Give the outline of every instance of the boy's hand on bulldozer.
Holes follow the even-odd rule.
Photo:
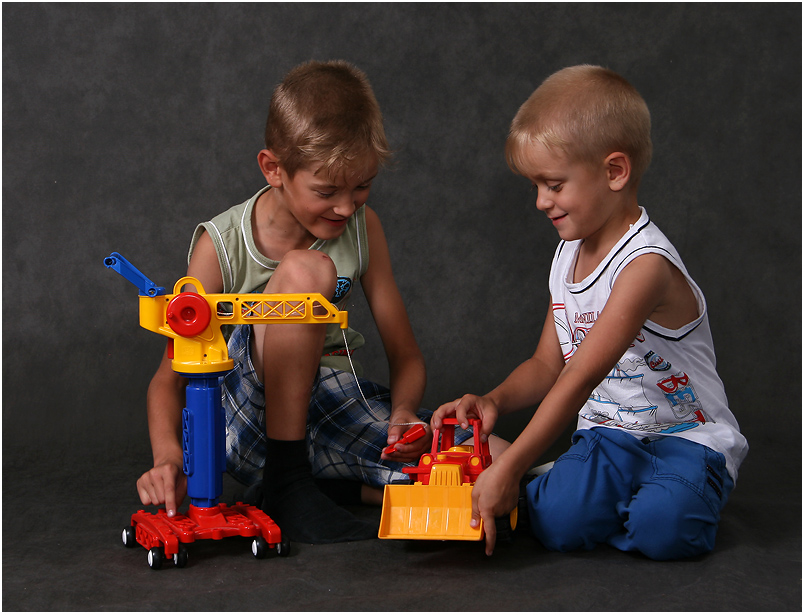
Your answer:
[[[472,492],[472,509],[470,526],[476,529],[482,519],[485,538],[485,552],[488,557],[492,555],[496,541],[496,518],[508,515],[518,505],[519,491],[519,481],[513,480],[510,474],[503,468],[495,463],[493,463],[479,475]]]
[[[436,411],[431,420],[434,429],[441,428],[443,419],[454,415],[463,429],[468,429],[470,419],[481,419],[481,440],[486,442],[498,418],[498,408],[489,398],[468,394],[460,398],[442,405]]]

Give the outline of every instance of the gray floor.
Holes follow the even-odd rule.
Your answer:
[[[479,543],[374,540],[355,543],[317,546],[293,543],[290,557],[254,560],[245,538],[191,544],[189,566],[152,571],[146,564],[146,550],[123,548],[119,533],[139,506],[132,483],[146,457],[139,450],[73,460],[56,453],[33,460],[24,452],[4,450],[3,485],[3,609],[17,611],[129,610],[138,611],[188,610],[369,611],[565,611],[667,610],[672,611],[801,611],[801,470],[799,452],[788,461],[756,447],[744,466],[739,485],[724,513],[715,553],[689,561],[660,563],[602,546],[590,552],[563,554],[547,552],[528,535],[518,535],[515,544],[500,548],[488,559]],[[379,519],[379,509],[362,507],[358,514]],[[225,497],[230,497],[235,486],[227,480]]]

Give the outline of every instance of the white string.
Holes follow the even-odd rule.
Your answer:
[[[362,390],[352,361],[345,330],[341,329],[344,340],[347,355],[357,387],[368,409],[371,408]],[[416,422],[396,423],[390,424],[393,426],[401,426],[416,425],[420,424],[427,427],[428,423],[421,421],[414,421]]]
[[[349,348],[346,335],[345,329],[341,329],[345,345],[347,357],[349,361],[352,371],[354,377],[356,382],[356,385],[365,403],[367,408],[371,408],[363,392],[358,379],[354,365],[351,358],[351,354]]]

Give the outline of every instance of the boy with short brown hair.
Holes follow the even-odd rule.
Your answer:
[[[227,469],[239,482],[262,487],[262,507],[292,541],[322,543],[373,538],[378,528],[351,515],[322,492],[326,485],[338,485],[337,497],[355,502],[361,491],[371,499],[372,489],[408,476],[401,471],[403,463],[415,460],[429,443],[427,437],[409,445],[397,442],[412,423],[425,423],[431,412],[419,408],[425,385],[425,367],[392,272],[387,244],[378,215],[366,205],[373,179],[389,154],[380,109],[365,74],[346,62],[310,62],[291,70],[272,96],[266,130],[266,148],[258,153],[258,164],[268,184],[248,200],[197,226],[190,247],[188,273],[200,281],[207,293],[321,293],[342,309],[360,280],[389,360],[390,390],[352,375],[351,353],[365,342],[353,328],[344,335],[337,325],[272,324],[235,326],[227,345],[236,367],[223,378],[222,386],[227,425]],[[170,517],[185,497],[186,479],[182,473],[181,416],[186,381],[172,370],[166,355],[149,387],[147,411],[155,466],[137,481],[143,504],[164,504]],[[395,453],[382,454],[383,447],[396,443]]]

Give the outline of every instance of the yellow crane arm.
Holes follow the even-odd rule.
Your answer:
[[[339,324],[343,330],[348,327],[348,313],[339,310],[319,293],[279,294],[237,294],[231,293],[207,294],[196,278],[186,276],[177,281],[172,294],[153,296],[140,295],[140,324],[144,328],[173,340],[172,367],[178,373],[199,374],[225,372],[233,368],[233,361],[229,358],[225,339],[221,330],[222,325],[283,323],[288,324]],[[182,287],[191,283],[197,291],[181,291]]]

